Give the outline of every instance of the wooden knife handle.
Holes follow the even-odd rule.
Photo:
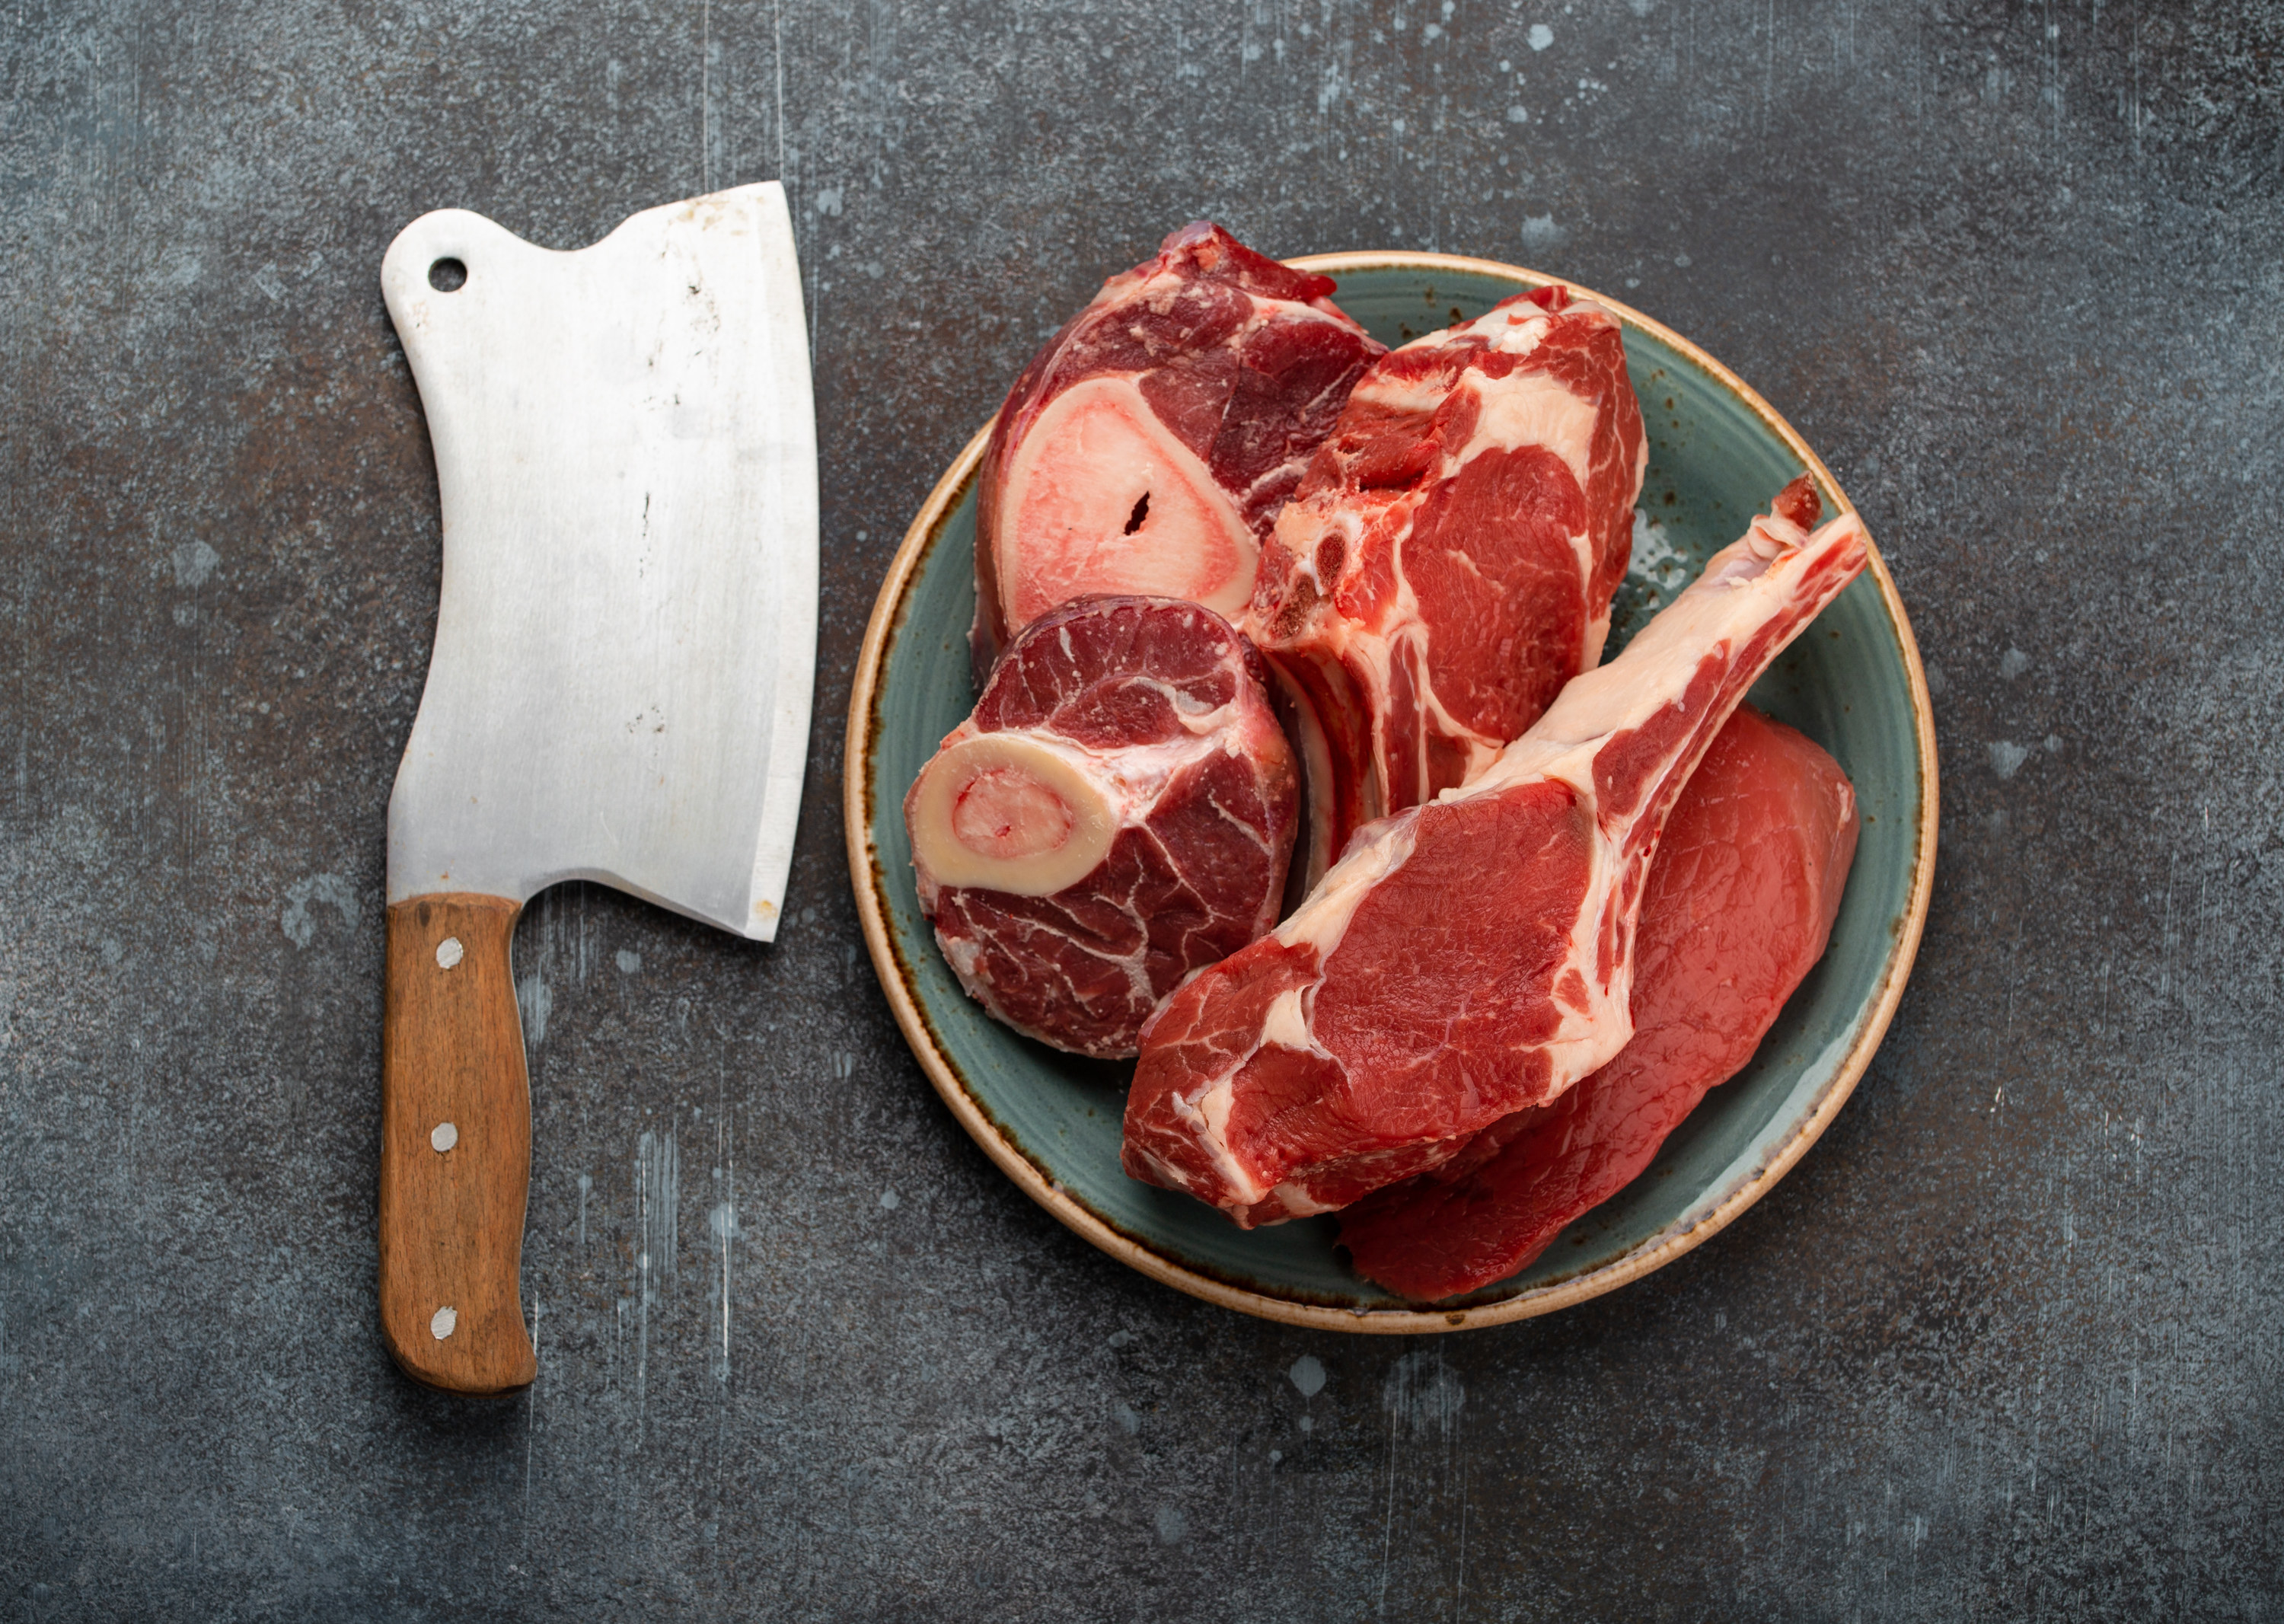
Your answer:
[[[520,1308],[519,1276],[529,1175],[531,1128],[528,1074],[511,964],[512,937],[521,903],[475,894],[442,894],[409,899],[387,908],[379,1233],[379,1292],[384,1339],[406,1374],[435,1388],[471,1395],[507,1394],[529,1385],[536,1374],[536,1357]]]

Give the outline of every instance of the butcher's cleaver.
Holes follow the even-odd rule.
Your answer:
[[[649,210],[577,253],[545,251],[465,210],[425,215],[395,238],[381,268],[385,299],[410,362],[434,441],[442,515],[442,589],[426,684],[389,803],[379,1294],[385,1340],[400,1366],[419,1381],[461,1394],[506,1393],[533,1380],[536,1362],[519,1305],[519,1274],[531,1146],[528,1081],[510,951],[513,925],[528,898],[562,879],[595,879],[751,939],[774,935],[794,832],[810,712],[817,589],[816,443],[808,353],[793,235],[782,189],[771,182]]]

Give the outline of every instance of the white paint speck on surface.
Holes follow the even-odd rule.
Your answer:
[[[321,902],[333,908],[345,929],[354,933],[360,919],[360,905],[355,891],[342,877],[329,872],[306,877],[294,882],[286,892],[286,903],[280,916],[281,929],[298,949],[308,949],[317,938],[318,925],[311,906]]]
[[[2002,656],[1999,666],[2001,677],[2010,680],[2022,674],[2030,665],[2030,656],[2018,648],[2010,646]]]
[[[545,1041],[552,1004],[551,993],[541,972],[535,971],[517,983],[518,1002],[528,1045],[536,1048]]]
[[[1169,1545],[1179,1542],[1186,1534],[1187,1525],[1185,1513],[1178,1507],[1166,1505],[1159,1507],[1154,1518],[1157,1534],[1162,1542]]]
[[[614,955],[614,961],[618,969],[623,973],[631,974],[638,972],[642,969],[643,960],[639,952],[627,949],[618,949]]]
[[[1527,42],[1534,51],[1543,51],[1550,47],[1554,40],[1552,27],[1544,23],[1533,24],[1528,31]]]
[[[435,953],[436,962],[441,969],[449,971],[458,966],[465,956],[463,945],[457,937],[447,937],[438,944]]]
[[[1296,1360],[1287,1371],[1288,1378],[1304,1398],[1312,1398],[1325,1387],[1327,1375],[1320,1361],[1313,1355],[1304,1355]]]
[[[1638,507],[1634,513],[1627,574],[1658,594],[1661,600],[1686,584],[1693,571],[1693,560],[1671,544],[1663,527]]]
[[[2013,741],[2000,740],[1991,744],[1989,751],[1992,769],[2002,780],[2011,779],[2031,754],[2029,748]]]
[[[879,1204],[881,1208],[890,1211],[897,1210],[901,1204],[901,1199],[896,1191],[892,1189],[882,1192],[879,1198]]]
[[[456,1146],[459,1136],[456,1124],[450,1121],[437,1123],[428,1137],[432,1147],[439,1154],[450,1152]]]
[[[173,549],[171,559],[176,583],[179,587],[194,588],[203,585],[211,576],[221,561],[220,554],[204,541],[192,541]]]
[[[433,1339],[441,1341],[448,1339],[453,1334],[457,1325],[457,1311],[452,1306],[444,1306],[436,1310],[429,1323]]]

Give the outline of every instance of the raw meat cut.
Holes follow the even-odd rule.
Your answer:
[[[1553,285],[1505,301],[1484,316],[1384,355],[1360,380],[1264,549],[1245,629],[1310,702],[1301,716],[1324,730],[1303,743],[1310,777],[1310,861],[1319,873],[1361,824],[1464,783],[1536,721],[1569,678],[1597,664],[1608,628],[1612,596],[1627,566],[1633,509],[1646,468],[1647,441],[1616,318],[1605,308]]]
[[[1632,940],[1643,881],[1664,818],[1704,751],[1760,672],[1864,566],[1867,544],[1852,513],[1810,535],[1780,512],[1800,511],[1790,490],[1612,662],[1574,679],[1537,722],[1467,786],[1365,827],[1299,909],[1271,933],[1185,984],[1151,1017],[1127,1108],[1123,1161],[1130,1175],[1198,1194],[1246,1226],[1331,1210],[1447,1159],[1467,1139],[1512,1111],[1548,1102],[1614,1057],[1629,1038]]]
[[[1333,279],[1289,269],[1244,246],[1220,227],[1199,221],[1168,236],[1155,258],[1107,282],[1098,296],[1045,345],[1016,381],[997,419],[979,478],[976,611],[972,639],[979,682],[1009,635],[1057,604],[1087,593],[1126,593],[1189,598],[1235,621],[1251,597],[1260,543],[1366,365],[1385,350],[1332,303]]]
[[[1860,822],[1851,785],[1836,762],[1807,738],[1745,706],[1732,717],[1687,784],[1660,841],[1646,886],[1635,941],[1631,1040],[1615,1059],[1547,1105],[1522,1110],[1487,1128],[1450,1161],[1421,1178],[1373,1192],[1340,1214],[1341,1237],[1360,1274],[1406,1296],[1430,1300],[1477,1290],[1525,1269],[1572,1220],[1618,1192],[1647,1167],[1666,1136],[1709,1090],[1742,1069],[1807,972],[1822,955],[1852,861]]]
[[[961,984],[999,1020],[1055,1046],[1100,1058],[1130,1055],[1147,1013],[1185,976],[1251,942],[1275,923],[1297,819],[1298,769],[1267,701],[1262,659],[1229,623],[1196,604],[1160,598],[1094,597],[1066,604],[1034,621],[1008,646],[969,719],[950,735],[908,792],[904,807],[921,906]]]

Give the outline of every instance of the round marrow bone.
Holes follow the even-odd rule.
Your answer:
[[[1119,821],[1104,793],[1074,759],[1034,735],[996,733],[977,735],[943,750],[923,770],[911,796],[910,831],[916,863],[942,886],[982,888],[1022,896],[1047,896],[1063,891],[1091,873],[1107,855]]]

